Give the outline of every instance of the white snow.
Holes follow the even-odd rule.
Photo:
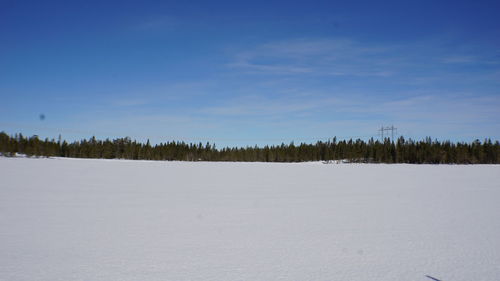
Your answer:
[[[296,164],[176,162],[105,160],[0,158],[0,280],[12,281],[23,280],[93,280],[344,280],[430,280],[426,275],[443,280],[500,280],[500,165],[406,165],[360,164],[326,165],[319,163]]]

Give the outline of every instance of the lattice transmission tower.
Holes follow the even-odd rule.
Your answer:
[[[391,134],[390,132],[391,137],[391,141],[395,140],[394,139],[394,133],[396,132],[397,135],[397,128],[395,128],[392,124],[389,128],[389,126],[386,127],[382,126],[381,127],[378,131],[380,132],[382,141],[384,141],[384,133],[385,131],[389,132],[390,130]]]

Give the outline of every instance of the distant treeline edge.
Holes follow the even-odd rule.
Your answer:
[[[21,134],[10,136],[4,132],[0,132],[0,153],[5,156],[13,156],[17,153],[32,156],[87,158],[159,160],[204,161],[291,162],[345,160],[349,162],[378,163],[451,164],[500,164],[500,145],[499,141],[492,142],[489,138],[482,142],[478,140],[470,143],[433,140],[429,137],[419,142],[401,137],[394,141],[387,138],[382,141],[372,139],[365,141],[360,139],[354,140],[338,140],[334,138],[328,141],[319,141],[313,144],[302,143],[297,145],[293,143],[260,147],[222,148],[218,150],[214,144],[190,143],[172,141],[151,146],[149,140],[145,143],[134,141],[127,137],[110,140],[98,140],[94,137],[69,143],[61,140],[47,139],[41,140],[36,136],[26,137]]]

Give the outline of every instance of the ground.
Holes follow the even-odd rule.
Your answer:
[[[102,160],[0,158],[0,280],[65,280],[351,280],[430,280],[426,275],[442,280],[500,280],[500,165],[406,165],[297,163],[289,164],[267,163],[229,163]]]

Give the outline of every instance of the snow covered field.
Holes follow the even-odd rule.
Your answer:
[[[430,280],[425,274],[445,281],[472,280],[500,280],[500,166],[478,165],[472,166],[444,165],[385,165],[355,164],[326,165],[319,163],[292,164],[153,162],[144,161],[0,158],[0,280],[65,280],[289,280]]]

